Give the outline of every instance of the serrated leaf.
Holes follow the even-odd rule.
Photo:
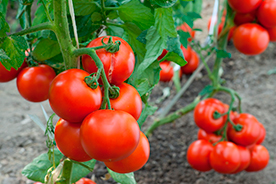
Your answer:
[[[188,45],[188,38],[190,38],[191,37],[189,32],[185,32],[181,30],[179,30],[177,31],[180,37],[180,42],[186,49]]]
[[[228,52],[224,50],[216,50],[217,54],[217,57],[220,58],[231,58],[231,53]]]
[[[100,11],[100,6],[96,1],[92,0],[73,0],[74,9],[76,17],[77,16],[83,16],[88,15],[94,12],[99,11]]]
[[[40,5],[36,10],[34,20],[33,18],[33,23],[31,24],[36,25],[41,24],[41,23],[49,21],[48,20],[48,19],[44,9],[43,5]]]
[[[136,184],[135,178],[134,177],[134,173],[130,173],[124,174],[117,173],[107,168],[108,171],[112,178],[117,182],[121,184]]]
[[[3,58],[4,59],[10,60],[10,58],[8,57],[3,49],[0,49],[0,62]]]
[[[180,65],[180,66],[184,66],[187,63],[184,58],[183,51],[181,49],[180,37],[172,38],[170,37],[167,42],[168,48],[167,46],[168,53],[165,57],[164,59],[169,60],[167,61],[172,61]]]
[[[10,32],[10,29],[8,24],[5,19],[5,14],[4,14],[0,12],[0,38],[3,37],[7,36],[6,32]]]
[[[177,37],[177,33],[174,24],[173,16],[173,12],[172,8],[158,8],[156,9],[155,10],[154,16],[155,18],[155,26],[157,29],[159,34],[162,38],[173,37]]]
[[[35,60],[39,61],[43,61],[51,58],[57,55],[61,52],[60,50],[59,43],[57,41],[49,39],[50,38],[44,38],[46,39],[41,39],[37,45],[36,46],[32,53]]]
[[[151,4],[156,5],[163,8],[168,8],[173,6],[177,1],[178,0],[150,0]]]
[[[140,128],[141,128],[143,124],[146,120],[148,116],[153,115],[158,108],[157,106],[152,106],[147,103],[143,109],[139,119],[138,119],[137,123],[138,123]]]
[[[72,177],[71,179],[73,183],[76,182],[83,177],[84,177],[90,173],[91,171],[84,167],[78,164],[74,164],[73,166]],[[81,163],[87,166],[92,169],[93,169],[96,163],[96,160],[94,159],[91,160],[86,162],[83,162]]]

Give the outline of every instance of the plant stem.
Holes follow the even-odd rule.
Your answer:
[[[71,181],[72,171],[73,165],[73,161],[72,163],[69,159],[65,159],[67,160],[64,160],[64,163],[62,171],[61,176],[60,175],[61,181],[60,180],[59,184],[69,184],[73,183]]]
[[[49,21],[53,24],[53,21],[49,13],[48,9],[45,4],[43,0],[41,1],[45,11],[47,17]]]
[[[27,27],[25,28],[28,28],[32,26],[31,11],[31,6],[33,5],[27,5],[26,8],[26,13]],[[28,45],[30,50],[31,53],[32,51],[32,44],[30,40],[30,35],[28,34],[27,33],[26,37],[28,41]]]
[[[34,26],[31,27],[15,33],[10,35],[13,36],[21,36],[32,33],[39,31],[46,30],[52,30],[53,32],[54,28],[53,24],[52,24],[49,22],[44,22],[46,23],[42,23],[38,25]]]

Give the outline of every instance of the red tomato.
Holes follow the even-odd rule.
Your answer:
[[[196,140],[198,141],[194,141],[189,147],[187,151],[187,160],[191,167],[199,171],[201,171],[203,172],[211,170],[212,168],[210,164],[209,159],[210,154],[213,150],[213,147],[211,143],[205,140]]]
[[[263,146],[261,145],[255,145],[251,152],[251,161],[249,165],[245,170],[248,172],[254,172],[259,171],[265,168],[267,165],[269,161],[269,157],[270,158],[268,150]]]
[[[197,135],[199,140],[206,140],[211,143],[215,143],[221,140],[222,138],[222,136],[221,135],[217,135],[213,133],[209,133],[203,130],[204,129],[199,129],[198,133]]]
[[[168,52],[165,48],[162,53],[157,59],[157,60],[161,60]]]
[[[214,118],[214,115],[215,111],[216,111],[221,114],[225,113],[227,111],[226,110],[222,102],[216,99],[212,98],[208,98],[208,99],[203,100],[197,104],[197,105],[194,110],[194,120],[197,126],[207,132],[211,133],[216,131],[222,128],[226,120],[226,116],[221,117],[217,119]]]
[[[177,28],[183,30],[184,32],[188,32],[189,33],[191,37],[188,38],[189,43],[191,40],[192,42],[192,40],[195,36],[195,31],[191,30],[193,29],[187,24],[185,23],[183,24]]]
[[[53,81],[50,87],[49,94],[49,102],[54,112],[60,117],[70,122],[74,122],[78,123],[82,121],[88,114],[100,108],[102,99],[102,96],[100,88],[92,89],[85,83],[84,78],[90,74],[82,70],[78,69],[69,69],[59,74]]]
[[[130,77],[134,69],[135,61],[135,57],[132,49],[128,43],[121,38],[113,36],[113,42],[118,41],[122,42],[121,43],[120,48],[118,52],[114,53],[107,52],[105,49],[100,49],[96,50],[96,52],[98,56],[101,60],[104,66],[105,73],[109,82],[109,83],[117,85],[120,84]],[[97,72],[97,67],[93,59],[88,55],[84,55],[82,59],[82,63],[83,67],[87,72],[92,73]],[[102,46],[102,39],[104,38],[104,43],[108,43],[109,36],[105,37],[107,38],[102,37],[97,38],[91,41],[87,46],[89,49],[89,47],[93,47]]]
[[[234,18],[234,22],[237,26],[247,23],[251,23],[256,19],[256,15],[257,11],[255,10],[253,11],[252,11],[248,13],[238,13],[238,12],[236,13]]]
[[[84,150],[81,144],[80,137],[80,128],[81,124],[71,123],[60,118],[55,127],[55,139],[58,149],[67,157],[71,159],[76,161],[83,162],[91,160],[92,158],[87,155]]]
[[[242,146],[237,145],[237,146],[239,150],[240,155],[241,163],[237,170],[236,170],[231,174],[235,174],[240,172],[247,168],[250,163],[251,159],[250,153],[249,149]]]
[[[214,148],[210,155],[210,163],[213,169],[218,172],[220,173],[227,174],[231,173],[238,169],[241,163],[240,152],[238,148],[234,143],[226,141],[222,141],[224,142],[219,142]]]
[[[134,118],[129,114],[123,111],[117,110],[98,110],[88,115],[82,122],[80,136],[81,134],[81,142],[84,149],[89,156],[97,160],[105,162],[116,161],[121,160],[129,156],[136,148],[139,142],[140,130],[138,124]]]
[[[36,184],[42,184],[44,183],[38,182],[33,183]]]
[[[17,70],[16,70],[13,68],[12,67],[10,71],[9,71],[3,66],[1,62],[0,63],[0,83],[4,82],[8,82],[12,80],[17,77],[19,73],[23,68],[27,67],[27,65],[25,61],[24,61],[21,67]]]
[[[33,67],[27,67],[25,68],[18,74],[17,79],[17,88],[22,97],[29,101],[34,102],[41,102],[47,100],[49,95],[48,94],[51,82],[55,78],[56,74],[54,70],[49,66],[45,64]]]
[[[105,162],[105,164],[107,167],[115,172],[120,173],[127,173],[136,171],[140,169],[145,165],[148,160],[150,153],[150,147],[149,142],[146,136],[140,131],[140,139],[137,147],[133,153],[127,157],[121,160],[113,162]]]
[[[75,183],[76,184],[97,184],[95,182],[87,178],[81,178],[80,180]]]
[[[260,129],[260,135],[258,141],[257,140],[256,144],[261,144],[264,140],[266,135],[266,131],[263,125],[264,124],[259,123]]]
[[[181,67],[181,69],[182,73],[187,74],[191,74],[196,70],[199,65],[199,58],[197,54],[194,50],[191,50],[191,59],[186,61],[189,62],[185,65]]]
[[[247,24],[243,24],[236,28],[236,29],[233,35],[233,41],[234,45],[238,51],[244,54],[249,55],[255,55],[260,54],[265,51],[269,43],[269,35],[266,29],[265,29],[261,26],[257,24],[251,23],[245,23]]]
[[[260,134],[260,126],[258,120],[253,116],[249,114],[245,113],[240,113],[233,121],[233,122],[236,126],[238,124],[242,125],[242,127],[241,131],[236,131],[231,124],[230,127],[228,130],[228,138],[234,142],[239,145],[246,146],[248,146],[257,142],[259,138]]]
[[[136,120],[138,120],[142,111],[142,101],[140,96],[137,90],[132,86],[126,83],[123,83],[117,86],[118,87],[120,88],[120,96],[115,99],[110,98],[111,107],[116,110],[121,110],[127,112],[133,116]]]
[[[258,8],[262,1],[263,0],[228,0],[228,2],[231,8],[236,11],[240,13],[248,13]]]
[[[182,45],[180,46],[182,47],[180,47],[183,53],[185,59],[188,63],[191,59],[192,55],[192,50],[190,46],[188,44],[187,49]]]
[[[265,0],[264,2],[263,0],[260,6],[257,11],[257,18],[258,20],[264,27],[271,28],[276,26],[276,1],[274,0]]]
[[[272,27],[274,28],[267,28],[267,30],[269,34],[269,38],[271,42],[275,42],[276,40],[276,27]]]
[[[164,61],[160,63],[161,70],[160,73],[160,81],[164,82],[168,82],[172,80],[174,73],[173,67],[171,66],[169,61]]]

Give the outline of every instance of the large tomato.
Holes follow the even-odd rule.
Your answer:
[[[210,163],[213,169],[218,172],[221,173],[226,174],[231,173],[238,169],[241,163],[240,152],[238,148],[234,143],[226,141],[222,141],[224,142],[219,142],[214,148],[210,155]]]
[[[81,127],[81,142],[84,149],[89,156],[97,160],[105,162],[113,161],[117,161],[125,158],[131,154],[136,148],[139,142],[140,130],[138,124],[134,118],[128,113],[123,111],[117,110],[98,110],[88,115],[83,121]]]
[[[198,133],[197,135],[199,140],[201,139],[206,140],[211,143],[215,143],[221,140],[222,138],[222,136],[221,135],[217,135],[213,133],[209,133],[202,129],[200,129],[199,128]]]
[[[250,23],[254,21],[256,18],[256,13],[257,13],[255,9],[254,11],[252,11],[248,13],[236,13],[234,19],[234,23],[238,26],[246,23]]]
[[[276,40],[276,27],[272,27],[274,28],[267,28],[267,30],[269,34],[269,38],[271,42],[275,42]]]
[[[127,173],[136,171],[143,167],[146,163],[149,157],[150,153],[150,147],[149,142],[146,136],[140,131],[140,139],[137,147],[131,155],[121,160],[113,162],[105,162],[105,164],[107,167],[115,172],[120,173]]]
[[[260,6],[257,11],[257,18],[258,20],[264,27],[271,28],[276,26],[276,1],[274,0],[265,0],[264,2],[263,0]]]
[[[248,13],[258,8],[259,6],[262,2],[262,0],[228,0],[228,2],[231,8],[236,11],[240,13]]]
[[[75,123],[71,123],[62,119],[59,119],[55,127],[55,139],[58,149],[67,157],[71,159],[76,161],[83,162],[91,160],[92,158],[86,154],[81,144],[80,137],[80,129],[81,123],[77,124]]]
[[[187,74],[192,74],[197,68],[199,64],[199,58],[197,54],[194,50],[191,50],[191,59],[186,61],[189,62],[185,65],[181,67],[181,69],[182,73]]]
[[[194,141],[189,147],[187,153],[187,160],[191,167],[202,172],[211,170],[212,168],[210,164],[209,159],[210,154],[213,150],[213,147],[211,143],[206,140],[196,140],[198,141]]]
[[[260,135],[257,142],[256,143],[256,144],[260,144],[264,141],[266,134],[266,130],[263,125],[264,124],[259,123],[260,129]]]
[[[217,119],[214,118],[214,115],[215,111],[216,111],[221,114],[225,113],[227,111],[226,110],[223,103],[220,101],[216,99],[212,98],[208,98],[208,99],[203,100],[197,104],[197,105],[194,110],[194,120],[197,126],[207,132],[211,133],[216,131],[223,127],[224,124],[226,120],[226,116],[223,116]]]
[[[137,90],[132,86],[126,83],[123,83],[117,86],[118,87],[120,88],[120,95],[116,98],[114,99],[110,98],[111,107],[116,110],[122,110],[129,113],[130,114],[137,120],[138,120],[142,111],[142,101],[140,96]]]
[[[254,172],[259,171],[265,168],[267,165],[269,161],[269,157],[270,158],[268,150],[263,146],[261,145],[256,145],[252,148],[251,155],[251,161],[249,165],[245,170],[248,172]]]
[[[134,69],[135,61],[135,57],[132,49],[128,43],[124,40],[121,38],[113,36],[112,38],[113,42],[117,41],[121,42],[119,51],[115,53],[111,53],[105,50],[104,48],[96,50],[96,52],[98,56],[101,60],[104,66],[105,73],[109,82],[116,85],[120,84],[130,77]],[[88,55],[84,55],[82,58],[82,63],[83,67],[87,72],[92,73],[97,72],[97,67],[93,59]],[[93,40],[86,46],[89,47],[87,48],[92,47],[102,46],[102,39],[104,40],[104,44],[108,42],[109,36],[105,37],[100,37]]]
[[[79,180],[74,184],[97,184],[95,182],[87,178],[82,178]]]
[[[234,142],[239,145],[246,146],[248,146],[255,143],[259,140],[260,132],[260,126],[258,120],[253,116],[249,114],[245,113],[242,113],[238,115],[233,121],[233,122],[236,126],[237,124],[242,125],[242,129],[240,131],[236,131],[233,127],[231,124],[228,130],[228,138]]]
[[[33,67],[27,67],[25,68],[18,74],[17,79],[17,88],[22,97],[23,97],[27,100],[33,102],[41,102],[47,100],[49,95],[48,94],[51,82],[52,82],[56,75],[55,71],[50,67],[50,66],[42,64],[44,65],[40,65]]]
[[[160,63],[161,70],[160,73],[160,81],[164,82],[168,82],[172,80],[174,73],[173,67],[171,66],[169,61],[164,61]]]
[[[243,24],[236,28],[233,35],[233,43],[237,50],[244,54],[249,55],[255,55],[260,54],[265,51],[269,43],[269,35],[266,29],[259,25],[254,23],[245,23],[247,24]]]
[[[241,172],[242,171],[247,168],[250,163],[251,159],[250,153],[249,149],[242,146],[237,145],[237,146],[239,150],[241,162],[240,167],[239,165],[238,169],[235,170],[232,174]]]
[[[70,69],[61,73],[53,80],[49,90],[49,102],[54,112],[60,117],[70,122],[74,122],[78,123],[82,121],[88,114],[94,111],[99,109],[101,105],[102,97],[100,87],[93,89],[91,88],[85,83],[84,78],[90,75],[87,72],[79,69]]]
[[[10,71],[9,71],[3,66],[1,62],[0,63],[0,80],[1,84],[3,82],[8,82],[12,80],[17,77],[17,76],[22,69],[26,67],[27,67],[27,65],[25,61],[24,61],[21,67],[17,70],[16,70],[13,68],[12,67]]]

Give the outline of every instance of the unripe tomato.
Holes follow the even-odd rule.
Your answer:
[[[260,23],[265,27],[267,28],[271,28],[276,26],[276,1],[274,0],[265,0],[264,2],[263,0],[260,6],[257,11],[257,18]]]
[[[233,10],[238,12],[241,13],[248,13],[258,8],[262,2],[262,0],[228,0],[228,2],[230,6]]]
[[[16,78],[19,73],[23,68],[27,67],[27,65],[25,61],[25,59],[21,66],[21,67],[17,69],[19,70],[16,70],[13,68],[12,67],[10,71],[9,71],[3,66],[1,62],[0,63],[0,83],[4,82],[8,82]]]
[[[101,105],[102,97],[101,91],[99,86],[95,89],[90,88],[84,81],[85,77],[89,76],[88,72],[78,69],[70,69],[61,73],[53,80],[49,90],[49,102],[53,110],[58,116],[67,121],[72,122],[80,123],[88,114],[94,111],[99,109]]]
[[[191,167],[199,171],[201,171],[203,172],[211,170],[212,168],[210,164],[209,158],[210,154],[213,150],[213,147],[211,143],[206,140],[196,140],[198,141],[194,141],[189,147],[187,153],[187,160]]]
[[[233,35],[233,41],[234,45],[238,51],[246,55],[255,55],[260,54],[265,51],[269,43],[269,35],[266,29],[265,29],[261,26],[257,24],[251,23],[245,23],[247,24],[243,24],[236,28]]]
[[[27,67],[22,70],[18,75],[17,78],[17,88],[22,97],[29,101],[34,102],[40,102],[44,101],[48,99],[49,94],[48,94],[51,82],[52,82],[56,75],[55,71],[50,67],[50,66],[42,64],[44,65],[40,65],[33,67]]]
[[[172,80],[174,73],[173,67],[171,66],[169,61],[164,61],[160,63],[161,70],[160,73],[160,81],[164,82],[168,82]]]
[[[135,57],[132,49],[128,43],[124,40],[121,38],[114,36],[112,36],[112,38],[113,42],[117,41],[121,42],[119,51],[115,52],[116,53],[111,53],[105,50],[104,48],[96,50],[96,52],[98,56],[102,62],[104,66],[105,73],[109,82],[109,83],[117,85],[121,84],[123,82],[129,78],[132,73],[134,69],[135,61]],[[88,72],[88,73],[92,73],[97,72],[98,68],[95,63],[93,59],[88,55],[84,55],[82,59],[82,63],[84,70]],[[104,43],[107,43],[110,36],[105,36],[94,39],[87,46],[87,48],[92,47],[102,46],[102,40],[104,37]]]
[[[221,140],[222,138],[222,136],[221,135],[217,135],[213,133],[209,133],[202,129],[200,129],[199,128],[198,133],[197,135],[199,140],[204,139],[202,140],[206,140],[211,143],[215,143]]]
[[[263,146],[261,145],[255,145],[252,150],[251,153],[251,161],[249,165],[245,170],[248,172],[254,172],[259,171],[265,168],[267,165],[269,161],[269,157],[270,158],[268,150]]]
[[[78,123],[71,123],[62,119],[59,119],[55,127],[55,139],[58,149],[67,157],[71,159],[76,161],[83,162],[91,160],[92,158],[86,154],[81,144],[80,137],[80,129],[81,123],[77,124]]]
[[[236,13],[234,18],[234,22],[237,26],[247,23],[251,23],[256,19],[256,15],[257,11],[255,10],[253,11],[252,11],[248,13],[238,13],[238,12]]]
[[[133,116],[136,120],[138,120],[142,111],[142,101],[140,96],[137,90],[132,86],[126,83],[123,83],[117,86],[118,87],[120,88],[120,95],[116,98],[114,99],[110,98],[111,107],[116,110],[121,110],[127,112]]]
[[[193,40],[191,39],[194,39],[195,35],[195,31],[193,31],[191,27],[186,23],[183,23],[182,25],[177,28],[180,29],[185,32],[187,32],[191,35],[190,36],[188,39],[189,42]]]
[[[242,171],[247,168],[250,163],[251,159],[250,152],[248,148],[242,146],[236,145],[238,147],[240,155],[241,163],[240,165],[232,174],[238,173]]]
[[[269,38],[271,42],[275,42],[276,40],[276,27],[272,27],[274,28],[267,28],[267,30],[269,34]]]
[[[181,67],[181,69],[182,73],[187,74],[192,74],[197,68],[199,64],[199,58],[197,54],[193,49],[191,52],[191,59],[186,61],[189,62],[185,65]]]
[[[95,182],[87,178],[81,178],[80,180],[75,183],[76,184],[97,184]]]
[[[140,134],[140,130],[138,124],[134,118],[128,113],[123,111],[117,110],[97,110],[88,115],[82,122],[80,136],[81,134],[81,142],[84,149],[87,154],[91,157],[97,160],[105,162],[116,161],[121,160],[129,156],[136,148],[139,142]]]
[[[150,153],[150,147],[149,142],[146,136],[140,131],[140,139],[137,147],[131,155],[121,160],[113,162],[105,162],[105,165],[110,169],[115,172],[120,173],[126,173],[133,172],[138,170],[144,166],[148,160]]]

